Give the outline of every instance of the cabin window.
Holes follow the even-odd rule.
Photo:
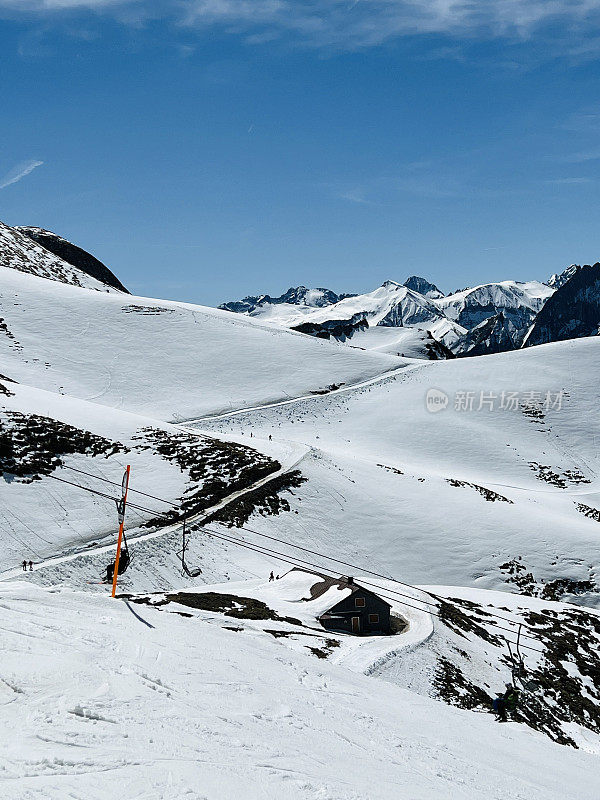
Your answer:
[[[369,614],[368,620],[369,618],[369,623],[379,623],[379,615],[377,614]]]
[[[361,597],[357,597],[356,599],[355,597],[355,607],[360,608],[364,608],[365,606],[365,598]]]

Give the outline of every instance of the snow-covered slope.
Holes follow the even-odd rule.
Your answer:
[[[45,248],[16,228],[12,228],[0,222],[0,266],[24,273],[71,285],[106,292],[115,290],[108,284],[90,275],[59,257]]]
[[[402,366],[404,361],[384,354],[368,353],[283,330],[223,311],[183,303],[146,299],[114,292],[109,294],[85,290],[6,269],[0,269],[1,297],[0,374],[32,386],[163,419],[179,419],[321,391],[334,384],[358,382]]]
[[[600,459],[594,433],[600,426],[598,336],[484,357],[432,362],[393,357],[430,331],[466,331],[439,309],[449,298],[430,299],[390,282],[365,299],[351,298],[307,313],[326,316],[339,307],[369,314],[373,327],[358,326],[351,345],[369,334],[382,353],[325,341],[224,311],[85,289],[6,268],[0,270],[0,469],[0,544],[3,548],[0,701],[7,712],[0,761],[7,798],[125,797],[169,799],[391,800],[395,798],[586,800],[600,793],[595,781],[599,742],[598,615],[581,607],[599,605]],[[332,597],[305,600],[312,578],[296,574],[268,583],[269,571],[280,574],[299,562],[328,574],[351,571],[359,581],[368,579],[408,624],[394,636],[357,638],[323,631],[316,618]],[[505,641],[523,622],[528,672],[536,681],[510,724],[499,727],[485,711],[493,694],[512,674]],[[99,579],[113,557],[119,484],[124,465],[133,466],[126,529],[132,561],[118,582],[122,600],[109,601]],[[485,291],[451,306],[453,315],[484,313],[491,295]],[[547,290],[520,290],[532,307]],[[182,562],[182,512],[187,516],[186,563]],[[203,415],[182,428],[163,421]],[[510,307],[511,288],[491,298]],[[24,573],[18,564],[32,558],[35,570]],[[498,613],[505,616],[508,632],[497,629]]]
[[[480,358],[428,362],[374,385],[283,406],[197,423],[200,429],[237,434],[251,430],[260,438],[290,439],[311,446],[311,453],[302,461],[302,474],[309,480],[295,491],[291,513],[282,519],[253,519],[251,527],[276,535],[284,526],[286,537],[310,548],[326,541],[329,553],[344,552],[353,563],[372,563],[381,573],[391,573],[412,583],[451,583],[456,585],[537,592],[558,590],[581,592],[580,602],[597,603],[597,578],[599,570],[600,463],[595,432],[600,426],[596,387],[600,384],[599,339],[591,338]],[[436,414],[427,409],[428,392],[431,401],[439,400]]]
[[[586,800],[600,794],[596,756],[567,747],[559,748],[545,737],[519,725],[496,726],[491,717],[449,707],[397,685],[373,679],[317,657],[307,647],[289,648],[286,640],[230,617],[178,608],[188,616],[76,592],[65,587],[43,590],[19,582],[0,587],[4,619],[0,636],[5,724],[1,762],[4,792],[11,800],[84,798],[102,800],[114,796],[168,800],[232,800],[236,798],[302,800],[390,800],[397,798],[455,800]],[[270,621],[268,627],[278,633],[283,625]]]
[[[278,473],[293,448],[272,443],[262,446],[262,453],[251,447],[187,432],[159,421],[5,381],[0,384],[0,469],[4,479],[0,484],[0,574],[8,574],[25,559],[36,563],[108,545],[112,554],[117,521],[114,499],[120,496],[120,484],[126,465],[131,465],[131,491],[127,522],[128,535],[131,540],[172,525],[186,516],[189,520],[238,492]],[[110,557],[102,553],[97,566],[87,578],[97,580]]]

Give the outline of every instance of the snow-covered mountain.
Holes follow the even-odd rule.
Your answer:
[[[254,305],[250,311],[240,304],[225,304],[222,308],[243,313],[249,313],[271,323],[323,338],[333,338],[342,342],[351,340],[354,346],[423,358],[437,358],[468,354],[476,340],[479,354],[514,348],[520,345],[535,316],[554,291],[552,287],[535,281],[527,282],[507,281],[479,286],[446,296],[434,285],[420,277],[412,276],[402,284],[389,280],[373,292],[351,296],[316,309],[303,304],[286,303],[279,305],[269,303]],[[380,327],[409,329],[395,337],[375,331]],[[469,332],[494,317],[496,322],[484,326],[484,332],[478,331],[471,336]],[[491,326],[495,328],[487,348],[485,331]],[[431,349],[432,339],[436,346]]]
[[[220,305],[220,309],[241,313],[253,314],[257,312],[261,315],[268,311],[268,306],[299,306],[311,308],[318,308],[334,304],[351,295],[343,294],[339,295],[329,289],[319,288],[310,289],[304,286],[290,288],[280,296],[274,297],[268,295],[248,296],[239,301],[226,302]]]
[[[486,284],[462,291],[437,300],[436,304],[445,316],[469,330],[478,325],[485,320],[502,312],[505,318],[511,320],[516,327],[521,328],[526,327],[534,316],[553,293],[552,288],[536,281],[524,282],[505,281],[498,283]]]
[[[560,273],[553,274],[547,282],[547,285],[554,289],[558,289],[568,281],[577,271],[581,267],[578,265],[572,264]]]
[[[597,765],[600,754],[599,584],[600,458],[592,432],[599,427],[600,338],[595,336],[473,358],[418,360],[413,355],[468,336],[471,352],[482,342],[505,346],[504,331],[552,294],[551,287],[510,282],[477,288],[454,298],[432,297],[391,281],[373,292],[323,305],[322,298],[258,305],[250,315],[123,294],[8,228],[4,241],[12,263],[0,267],[0,501],[1,699],[6,716],[0,761],[6,794],[11,800],[124,797],[306,800],[479,799],[580,800],[600,794]],[[394,634],[358,637],[322,628],[317,617],[348,587],[348,572],[392,607]],[[132,465],[125,523],[130,564],[118,579],[118,599],[98,580],[114,556],[118,498],[124,466]],[[522,688],[521,703],[506,726],[487,713],[492,697],[510,679]],[[349,344],[322,340],[328,325],[353,326]],[[314,338],[290,329],[290,323],[315,325]],[[323,595],[312,592],[324,576],[337,579]],[[278,325],[268,318],[278,308],[291,317]],[[519,643],[523,665],[510,654]]]

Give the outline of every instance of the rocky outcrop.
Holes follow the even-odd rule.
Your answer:
[[[453,349],[457,356],[476,356],[504,352],[517,349],[521,346],[527,330],[526,324],[519,319],[519,324],[515,324],[514,319],[501,312],[483,321],[466,333]],[[534,315],[531,311],[528,322],[530,323]]]
[[[343,342],[351,338],[356,331],[364,330],[369,327],[368,323],[364,316],[360,314],[347,320],[329,320],[321,323],[309,322],[303,323],[292,327],[292,329],[302,333],[326,339],[332,338],[338,341]]]
[[[91,254],[60,236],[50,231],[41,228],[29,226],[17,226],[15,230],[40,245],[46,250],[57,256],[65,262],[73,266],[104,284],[125,293],[130,293],[112,272],[111,270]]]
[[[553,295],[546,303],[537,316],[525,339],[524,346],[532,346],[555,341],[598,335],[600,330],[600,263],[578,267],[571,276]]]
[[[431,299],[435,299],[443,297],[444,293],[435,285],[420,276],[411,276],[404,282],[404,286],[422,295]]]

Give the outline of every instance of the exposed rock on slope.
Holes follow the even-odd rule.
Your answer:
[[[600,262],[592,266],[588,265],[577,268],[573,275],[564,283],[548,301],[537,317],[526,337],[524,346],[531,346],[569,339],[598,335],[600,328]]]
[[[404,282],[404,286],[429,298],[434,299],[443,297],[444,295],[438,287],[420,276],[411,276]]]
[[[76,267],[97,280],[122,292],[129,293],[111,270],[91,254],[60,236],[50,231],[41,228],[29,226],[18,226],[13,229],[37,243],[69,264]]]
[[[513,319],[507,317],[504,313],[500,312],[496,315],[485,320],[465,334],[463,338],[454,349],[457,356],[473,356],[504,352],[516,349],[520,347],[524,337],[526,329],[520,325],[516,325]]]
[[[0,267],[7,267],[14,270],[70,285],[103,291],[114,290],[112,284],[108,284],[51,252],[33,240],[17,229],[0,222]]]

